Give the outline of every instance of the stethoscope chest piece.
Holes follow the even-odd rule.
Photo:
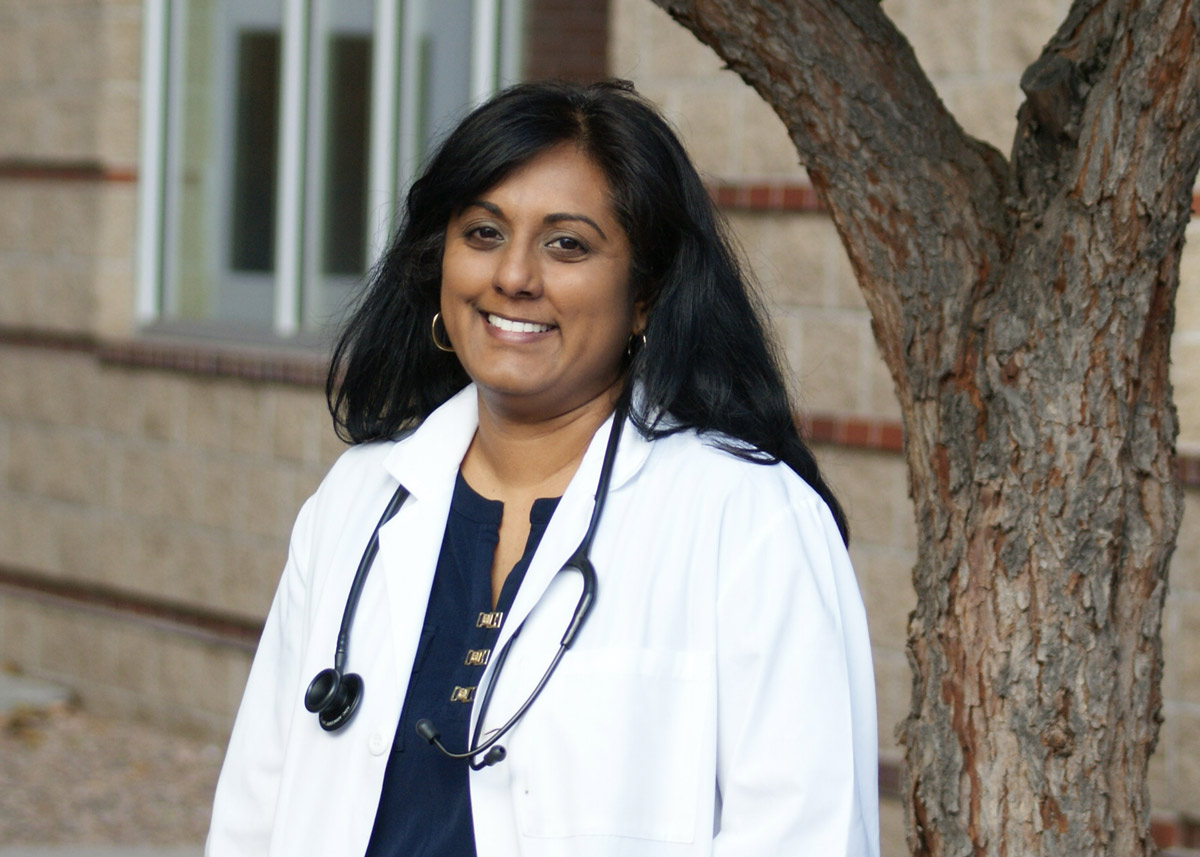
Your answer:
[[[583,589],[568,627],[550,664],[526,700],[506,722],[483,740],[481,732],[493,690],[512,644],[520,634],[520,625],[508,639],[492,667],[492,677],[480,703],[474,735],[467,750],[461,753],[451,752],[443,744],[432,721],[422,718],[415,725],[418,735],[448,757],[468,760],[475,770],[495,764],[506,757],[506,749],[497,742],[517,724],[540,694],[586,619],[595,598],[597,576],[588,555],[595,536],[610,484],[622,427],[627,415],[627,403],[620,401],[614,414],[596,491],[591,519],[580,545],[559,571],[575,570],[583,577]],[[351,720],[362,698],[363,682],[358,674],[344,672],[351,623],[369,570],[378,549],[380,528],[395,515],[409,493],[401,484],[390,500],[372,534],[353,578],[339,631],[333,666],[318,673],[305,692],[304,703],[307,710],[316,713],[321,727],[330,732],[340,729]]]
[[[362,696],[363,684],[361,677],[354,673],[343,674],[335,668],[327,668],[319,673],[311,682],[305,693],[304,703],[307,710],[317,714],[320,726],[327,731],[336,731],[348,723],[356,711]]]

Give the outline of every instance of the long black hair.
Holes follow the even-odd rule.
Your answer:
[[[473,111],[444,139],[409,192],[399,230],[371,276],[365,295],[347,322],[333,352],[325,393],[340,438],[356,443],[389,438],[417,424],[470,381],[455,355],[436,349],[431,334],[432,318],[439,309],[444,232],[453,214],[538,155],[563,142],[573,142],[596,163],[608,179],[614,211],[630,240],[633,298],[648,307],[647,346],[633,349],[627,371],[640,390],[630,416],[640,432],[651,439],[692,428],[735,456],[759,463],[785,462],[828,503],[844,539],[849,538],[844,514],[798,433],[778,354],[765,328],[761,306],[737,260],[726,227],[682,145],[658,111],[623,81],[608,81],[586,86],[555,82],[525,83],[506,89]]]

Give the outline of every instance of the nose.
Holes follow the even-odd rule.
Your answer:
[[[498,292],[512,298],[530,298],[539,296],[541,292],[541,277],[534,253],[521,243],[513,241],[507,244],[497,256],[497,264],[493,278],[493,288]]]

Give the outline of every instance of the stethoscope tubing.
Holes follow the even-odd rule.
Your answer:
[[[507,640],[494,664],[488,685],[480,701],[472,738],[466,752],[456,753],[444,747],[432,722],[427,719],[417,720],[417,734],[451,759],[468,759],[471,767],[477,770],[502,760],[507,753],[497,742],[519,722],[542,691],[581,629],[594,603],[598,578],[589,556],[609,490],[621,433],[628,411],[628,390],[618,401],[613,417],[596,490],[591,518],[581,543],[554,576],[568,570],[578,571],[583,579],[583,588],[558,650],[532,692],[512,716],[498,729],[489,731],[487,738],[481,741],[482,728],[492,696],[510,649],[524,626],[524,620]],[[333,668],[324,670],[311,682],[305,696],[305,707],[317,714],[321,726],[327,731],[335,731],[346,725],[352,717],[362,693],[362,677],[345,674],[350,631],[365,582],[378,550],[380,529],[399,511],[410,492],[401,484],[393,494],[374,529],[358,565],[348,595],[336,643]],[[483,761],[477,762],[474,757],[485,753]]]

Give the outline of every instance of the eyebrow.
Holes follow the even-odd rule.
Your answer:
[[[590,225],[606,242],[609,238],[602,228],[591,218],[581,213],[557,212],[546,215],[542,221],[550,225],[566,221],[578,221]],[[502,209],[493,203],[483,200],[473,200],[463,208],[480,207],[499,217],[505,217]]]

